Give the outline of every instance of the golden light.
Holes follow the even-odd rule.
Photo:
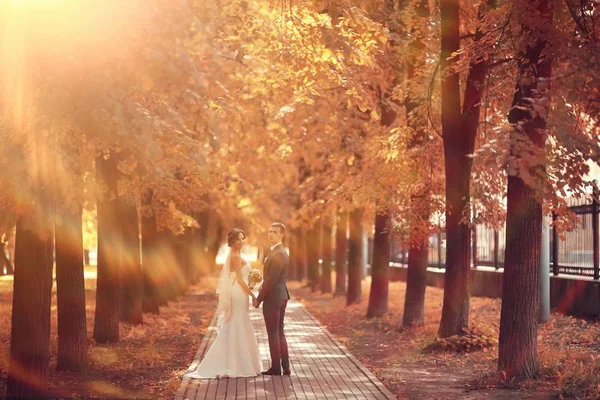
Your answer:
[[[40,113],[45,119],[41,125],[47,130],[46,135],[54,135],[61,130],[62,118],[84,98],[88,98],[94,91],[94,85],[108,84],[106,76],[111,67],[131,61],[132,48],[139,49],[144,39],[144,30],[150,13],[140,0],[125,1],[109,0],[1,0],[0,5],[0,55],[2,62],[0,108],[11,125],[9,130],[17,141],[31,142],[34,134],[39,136],[40,126],[32,127],[32,123]],[[34,151],[29,152],[34,159],[28,160],[33,178],[46,168],[39,163],[47,162],[46,150],[40,141]]]

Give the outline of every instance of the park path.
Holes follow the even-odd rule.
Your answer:
[[[339,342],[298,302],[293,300],[288,303],[286,314],[286,335],[289,347],[292,373],[290,377],[286,376],[203,380],[184,378],[175,396],[175,400],[194,399],[266,399],[392,399],[396,397]],[[251,308],[251,318],[257,337],[263,362],[263,370],[268,368],[269,360],[268,341],[261,310]],[[214,318],[189,369],[195,369],[217,334]]]

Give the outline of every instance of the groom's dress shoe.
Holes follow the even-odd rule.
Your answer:
[[[264,371],[260,374],[265,375],[281,375],[281,371],[276,371],[271,368],[266,371]]]
[[[291,375],[291,370],[289,369],[284,369],[283,371],[283,375],[287,375],[287,376]]]

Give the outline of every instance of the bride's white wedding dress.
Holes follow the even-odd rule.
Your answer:
[[[258,344],[249,316],[250,299],[237,282],[234,272],[229,272],[229,256],[223,268],[217,291],[219,292],[219,307],[217,311],[220,315],[217,335],[210,348],[197,368],[193,371],[186,373],[185,377],[200,379],[208,379],[230,377],[253,377],[261,374],[261,362]],[[248,283],[248,275],[251,268],[249,263],[245,262],[241,270],[244,282]]]

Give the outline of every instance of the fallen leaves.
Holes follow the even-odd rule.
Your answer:
[[[496,373],[498,347],[499,323],[501,300],[476,297],[471,298],[471,329],[463,336],[441,339],[437,337],[444,290],[428,287],[426,292],[424,325],[402,329],[402,314],[406,285],[402,282],[391,282],[389,288],[389,313],[378,319],[366,319],[366,311],[371,280],[366,278],[362,286],[363,300],[361,304],[346,307],[344,297],[315,293],[297,283],[289,284],[292,294],[318,319],[327,323],[327,329],[365,365],[399,398],[462,398],[468,392],[476,390],[481,397],[494,398],[494,392],[501,388],[504,398],[548,398],[553,395],[559,398],[600,398],[600,360],[596,355],[600,349],[600,322],[579,319],[552,312],[549,322],[539,326],[538,347],[541,373],[539,379],[522,382],[507,381]]]
[[[190,288],[187,294],[177,301],[161,308],[159,315],[144,314],[144,325],[136,326],[120,324],[121,342],[113,345],[96,345],[92,339],[95,303],[95,281],[86,280],[86,304],[89,346],[88,355],[90,364],[87,371],[80,373],[56,371],[57,333],[56,312],[52,316],[51,350],[52,354],[49,376],[50,390],[53,396],[79,398],[173,398],[184,373],[193,359],[216,307],[216,297],[213,292],[216,285],[216,277],[204,277],[201,282]],[[4,394],[10,347],[10,323],[0,324],[0,397]],[[12,292],[0,291],[0,321],[10,321]],[[54,291],[52,301],[56,305],[56,295]]]

